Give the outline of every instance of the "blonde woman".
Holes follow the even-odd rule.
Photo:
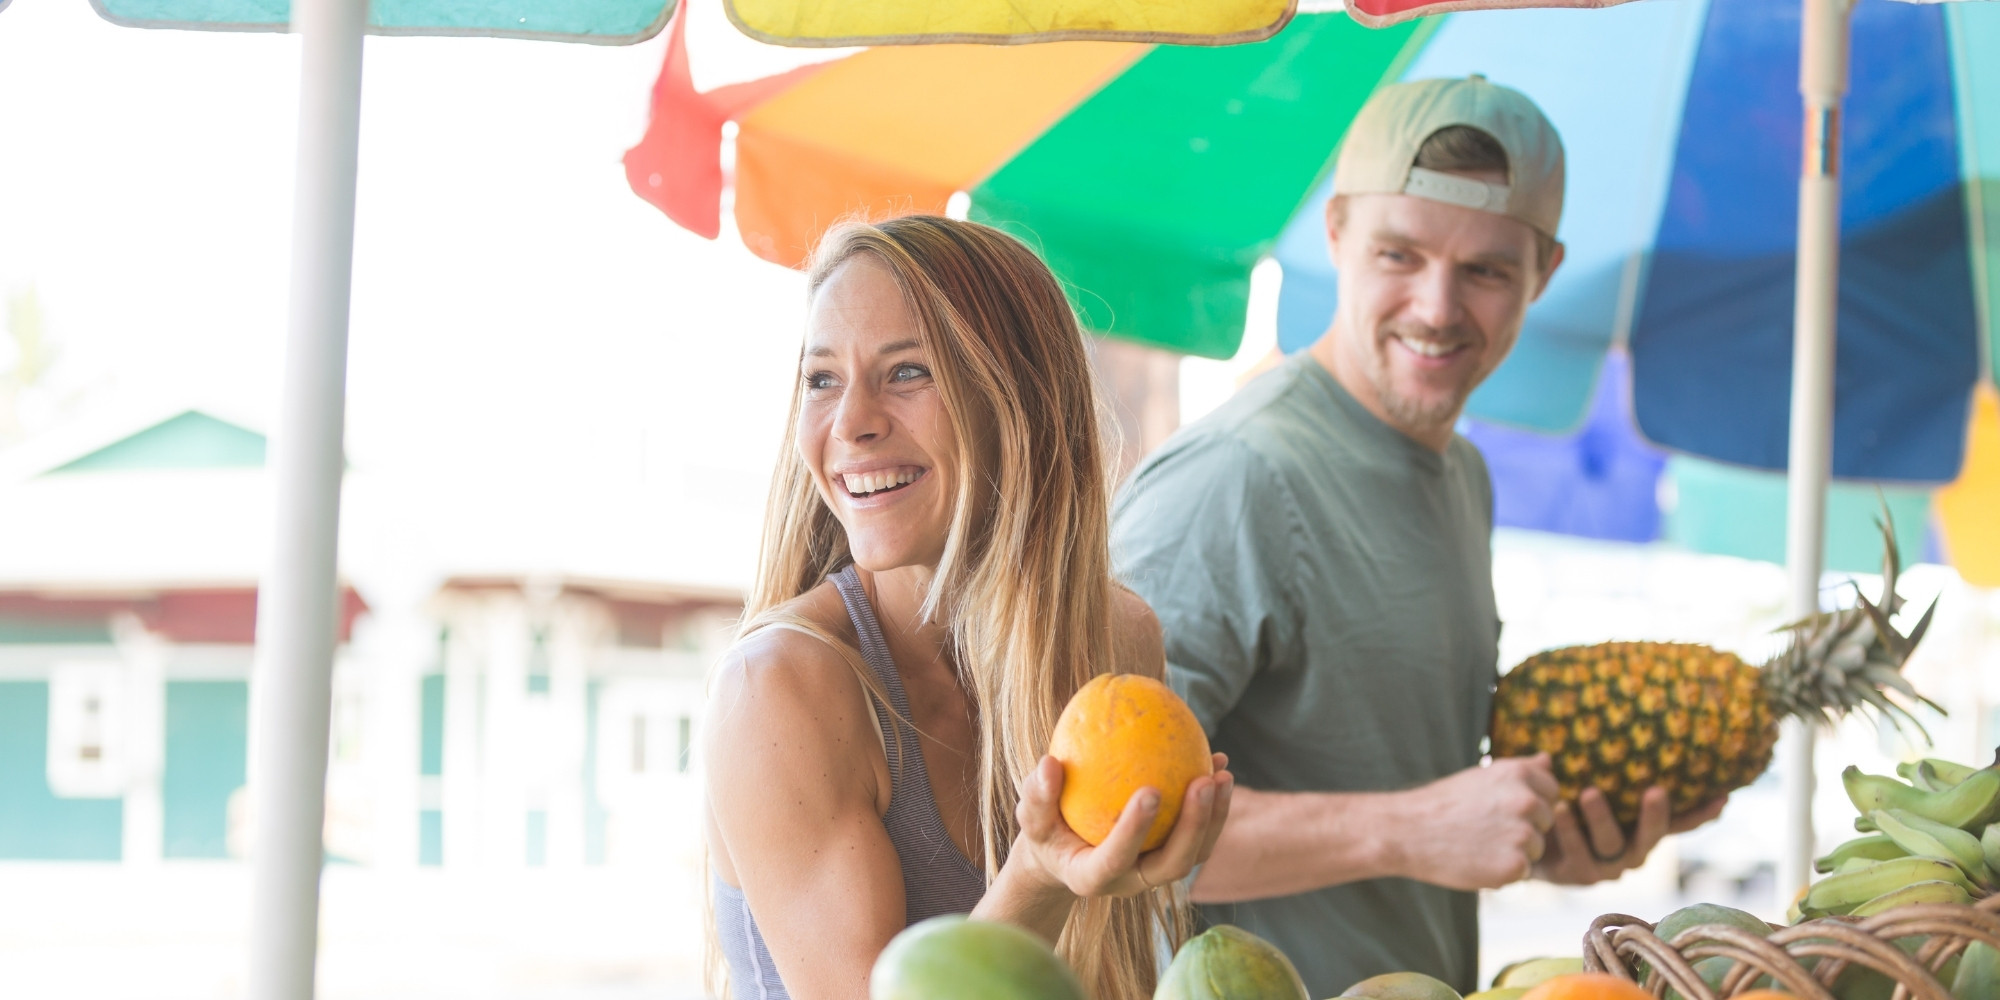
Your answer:
[[[864,1000],[876,955],[906,925],[945,912],[1016,923],[1053,942],[1097,1000],[1142,1000],[1153,993],[1157,940],[1176,940],[1187,931],[1187,903],[1170,888],[1209,855],[1227,813],[1232,780],[1218,754],[1215,777],[1195,780],[1168,842],[1143,855],[1138,843],[1159,807],[1159,789],[1135,792],[1111,836],[1094,849],[1068,829],[1057,808],[1063,771],[1045,752],[1061,707],[1088,678],[1111,671],[1163,675],[1161,630],[1148,607],[1110,580],[1104,454],[1083,340],[1059,285],[1041,261],[1017,240],[977,224],[920,216],[836,228],[822,241],[809,275],[810,308],[790,431],[773,486],[759,571],[741,635],[711,684],[705,751],[715,929],[735,1000]]]

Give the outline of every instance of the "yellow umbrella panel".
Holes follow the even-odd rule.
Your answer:
[[[1968,583],[1988,587],[2000,587],[2000,394],[1989,384],[1977,392],[1964,469],[1957,480],[1935,493],[1934,500],[1943,544],[1951,563]]]
[[[1294,13],[1296,0],[1214,0],[1194,3],[1178,0],[872,0],[863,4],[846,0],[725,0],[730,19],[746,34],[769,43],[806,47],[938,43],[1013,43],[1085,40],[1220,45],[1262,40],[1282,30]]]

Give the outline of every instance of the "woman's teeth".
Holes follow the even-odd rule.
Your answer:
[[[903,469],[855,474],[843,474],[844,484],[851,494],[861,496],[903,485],[913,481],[921,474],[921,470],[913,469]]]

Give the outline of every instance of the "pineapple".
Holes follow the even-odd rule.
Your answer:
[[[1645,788],[1664,786],[1676,815],[1752,782],[1768,767],[1781,718],[1797,717],[1829,724],[1863,705],[1902,727],[1906,722],[1922,733],[1921,724],[1889,694],[1944,711],[1917,693],[1899,671],[1930,623],[1935,601],[1907,636],[1896,631],[1889,620],[1904,604],[1896,592],[1899,553],[1885,512],[1884,588],[1878,605],[1856,590],[1856,607],[1819,614],[1784,627],[1791,637],[1784,651],[1759,670],[1734,655],[1702,645],[1652,642],[1618,642],[1553,650],[1530,657],[1500,679],[1495,695],[1490,747],[1495,757],[1549,753],[1564,799],[1574,800],[1585,787],[1599,788],[1619,822],[1629,827],[1636,821]]]

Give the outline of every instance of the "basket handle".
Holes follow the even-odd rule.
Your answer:
[[[1865,931],[1859,925],[1842,918],[1820,918],[1777,931],[1771,935],[1770,941],[1783,947],[1794,956],[1814,955],[1836,961],[1821,964],[1816,980],[1828,984],[1846,964],[1858,963],[1884,973],[1892,980],[1906,987],[1917,1000],[1953,1000],[1950,994],[1925,967],[1892,943]]]

